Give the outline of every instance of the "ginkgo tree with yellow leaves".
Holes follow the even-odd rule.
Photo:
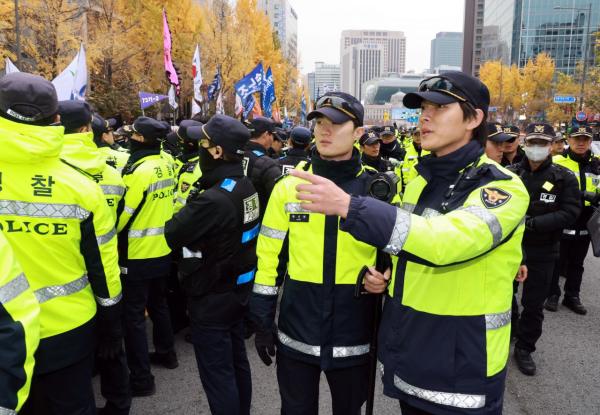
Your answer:
[[[52,79],[62,71],[78,51],[80,43],[84,44],[87,53],[89,76],[88,100],[103,114],[123,113],[127,119],[138,114],[137,91],[166,93],[169,86],[166,80],[163,62],[162,11],[166,10],[172,37],[172,57],[181,74],[181,103],[190,102],[192,94],[192,76],[191,63],[196,44],[200,45],[204,83],[210,83],[218,65],[221,69],[226,113],[234,113],[234,84],[261,61],[265,69],[272,67],[278,106],[294,110],[299,108],[301,92],[298,87],[298,71],[283,55],[267,16],[256,8],[256,0],[239,0],[233,8],[227,0],[213,0],[203,5],[191,0],[90,0],[86,7],[67,0],[29,0],[19,4],[21,43],[21,55],[17,62],[21,69]],[[0,55],[16,60],[15,38],[14,4],[13,0],[0,0]]]

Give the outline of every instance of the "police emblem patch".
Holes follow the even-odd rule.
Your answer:
[[[244,212],[244,221],[243,219],[244,224],[251,222],[259,218],[259,201],[258,194],[256,193],[251,196],[243,200]]]
[[[182,182],[181,187],[181,192],[185,192],[184,193],[189,189],[190,185],[188,183],[184,182]]]
[[[505,204],[509,201],[512,196],[504,190],[496,188],[483,188],[481,191],[481,199],[484,205],[489,209],[497,208]]]

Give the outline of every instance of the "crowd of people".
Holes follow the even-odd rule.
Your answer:
[[[520,127],[488,122],[489,91],[481,81],[459,71],[424,79],[417,91],[404,96],[404,106],[422,110],[417,128],[399,129],[394,125],[364,126],[364,107],[353,95],[332,91],[319,98],[307,118],[312,126],[287,128],[266,116],[243,122],[225,115],[197,115],[173,125],[144,115],[126,124],[96,113],[86,101],[58,101],[52,83],[38,76],[17,72],[0,78],[0,337],[0,414],[129,414],[132,398],[153,395],[157,389],[151,366],[179,367],[173,334],[189,326],[187,340],[193,344],[199,374],[212,414],[249,414],[252,403],[252,381],[245,341],[253,336],[256,353],[267,366],[275,359],[282,414],[318,414],[319,383],[323,372],[330,386],[333,414],[358,414],[371,397],[374,364],[379,360],[385,394],[399,401],[402,414],[501,414],[510,340],[515,339],[514,358],[522,374],[533,376],[537,372],[533,354],[543,330],[544,309],[557,313],[561,290],[559,276],[566,277],[562,304],[579,315],[587,314],[580,295],[584,262],[591,240],[587,224],[600,200],[600,160],[591,153],[592,129],[584,125],[558,134],[550,124],[535,122]],[[97,409],[91,382],[98,373],[105,405]],[[147,337],[146,318],[152,321],[152,338]]]

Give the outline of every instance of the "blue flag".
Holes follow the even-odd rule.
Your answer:
[[[236,92],[241,98],[243,103],[245,104],[248,96],[256,92],[261,92],[262,94],[263,86],[264,72],[263,68],[262,63],[258,63],[256,67],[247,75],[237,82],[234,87]]]
[[[243,101],[243,119],[247,119],[249,114],[255,106],[256,102],[253,95],[249,94]]]
[[[222,86],[222,79],[220,71],[220,67],[221,66],[217,67],[217,71],[212,82],[208,87],[207,93],[209,102],[210,101],[215,100]]]
[[[303,91],[301,102],[301,120],[304,125],[306,123],[307,109],[305,95]]]
[[[264,116],[270,118],[272,117],[272,105],[276,98],[275,93],[274,82],[271,68],[269,67],[267,71],[264,79],[262,91],[261,96],[261,101],[263,113]]]

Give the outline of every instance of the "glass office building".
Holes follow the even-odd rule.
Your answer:
[[[557,71],[574,74],[577,63],[583,60],[586,44],[590,42],[587,53],[588,64],[592,65],[594,53],[593,48],[594,34],[600,30],[600,1],[596,0],[485,0],[485,6],[482,45],[482,61],[501,59],[506,64],[515,64],[521,67],[525,66],[528,60],[545,51],[555,59]],[[591,13],[587,10],[591,4]]]

